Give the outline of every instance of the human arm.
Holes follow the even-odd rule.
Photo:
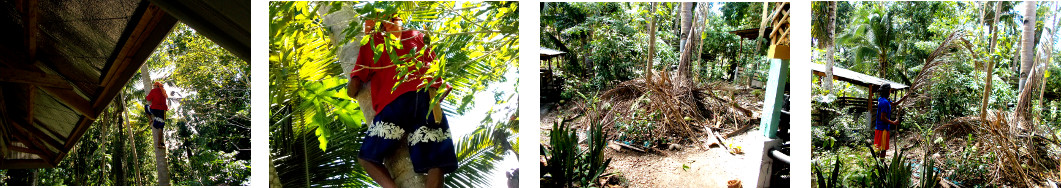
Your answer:
[[[442,95],[438,97],[438,99],[435,104],[432,108],[432,112],[434,119],[436,123],[440,123],[442,119],[442,114],[441,105],[452,89],[453,88],[449,85],[443,82],[444,83],[440,83],[445,86],[445,90],[444,90]],[[432,87],[428,89],[430,95],[434,97],[435,96],[437,96],[438,87]]]
[[[898,121],[894,121],[888,118],[885,114],[886,113],[880,113],[880,119],[885,122],[892,125],[898,126],[899,122]]]
[[[363,45],[358,48],[359,52],[355,60],[354,64],[355,64],[348,77],[347,93],[350,98],[356,99],[359,92],[361,92],[363,88],[364,83],[367,83],[372,76],[375,69],[368,68],[368,65],[374,64],[372,57],[373,57],[374,53],[372,49],[371,45]]]
[[[350,79],[349,80],[347,87],[347,92],[348,96],[352,98],[356,98],[357,93],[360,91],[361,87],[361,81],[357,79],[352,79],[354,78]]]

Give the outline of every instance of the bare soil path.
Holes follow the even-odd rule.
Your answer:
[[[665,151],[666,156],[630,151],[619,152],[610,149],[606,150],[606,156],[614,158],[608,172],[620,172],[622,178],[626,179],[630,187],[725,187],[728,180],[738,179],[749,171],[758,170],[759,163],[746,154],[731,154],[723,148],[719,147],[707,148],[687,147],[681,151]],[[748,142],[757,129],[728,139],[735,146],[741,146],[746,149],[751,147]]]

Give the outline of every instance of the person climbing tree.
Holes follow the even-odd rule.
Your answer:
[[[876,113],[877,121],[875,121],[874,145],[879,152],[879,156],[882,158],[886,156],[886,152],[889,148],[888,147],[890,132],[893,129],[898,126],[899,122],[893,120],[891,108],[892,104],[888,98],[891,90],[890,84],[884,83],[878,90],[879,95]]]
[[[160,129],[156,131],[153,131],[156,139],[155,148],[164,148],[165,146],[161,129],[165,126],[165,112],[168,111],[168,95],[165,90],[163,86],[160,82],[153,82],[153,88],[150,92],[146,97],[147,104],[151,107],[147,111],[152,121],[151,126],[152,124],[153,129]]]
[[[444,85],[447,89],[442,98],[448,93],[451,87],[443,82],[441,78],[431,78],[425,75],[427,68],[434,59],[434,55],[425,43],[424,34],[414,30],[403,31],[400,26],[402,19],[396,16],[390,16],[390,20],[380,23],[382,28],[374,28],[376,22],[370,19],[365,22],[365,32],[372,37],[372,44],[361,46],[355,67],[352,71],[348,85],[348,95],[355,99],[362,83],[368,82],[372,101],[372,108],[377,114],[370,124],[358,155],[358,160],[372,179],[382,187],[395,187],[396,183],[383,163],[384,158],[393,153],[400,144],[409,144],[409,153],[415,173],[427,173],[426,187],[442,187],[443,174],[454,172],[457,167],[456,154],[448,123],[437,103],[430,108],[433,92]],[[398,67],[392,62],[390,56],[393,52],[404,61],[417,61],[416,65],[424,67],[408,67],[407,74],[403,79],[398,76]],[[400,40],[401,45],[387,50],[386,45],[391,45],[384,40]],[[423,84],[423,78],[430,79],[430,85]],[[401,143],[401,139],[406,136],[408,143]],[[369,54],[378,54],[378,61],[373,60],[374,56]],[[386,49],[373,49],[380,47]]]

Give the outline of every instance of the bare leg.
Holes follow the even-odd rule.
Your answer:
[[[390,176],[389,171],[381,164],[376,163],[364,160],[359,157],[358,161],[365,169],[369,176],[375,181],[383,188],[392,188],[397,187],[394,181]]]
[[[443,178],[444,180],[443,174],[440,168],[433,168],[428,170],[428,172],[426,182],[426,188],[442,188],[443,186]]]
[[[161,148],[163,147],[162,143],[161,130],[160,130],[156,128],[152,127],[152,129],[155,129],[153,134],[155,142],[155,147],[157,148]]]

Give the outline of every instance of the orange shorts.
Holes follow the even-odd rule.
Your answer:
[[[884,151],[888,150],[889,135],[889,131],[885,130],[875,130],[874,137],[874,145],[878,150],[879,151]]]

